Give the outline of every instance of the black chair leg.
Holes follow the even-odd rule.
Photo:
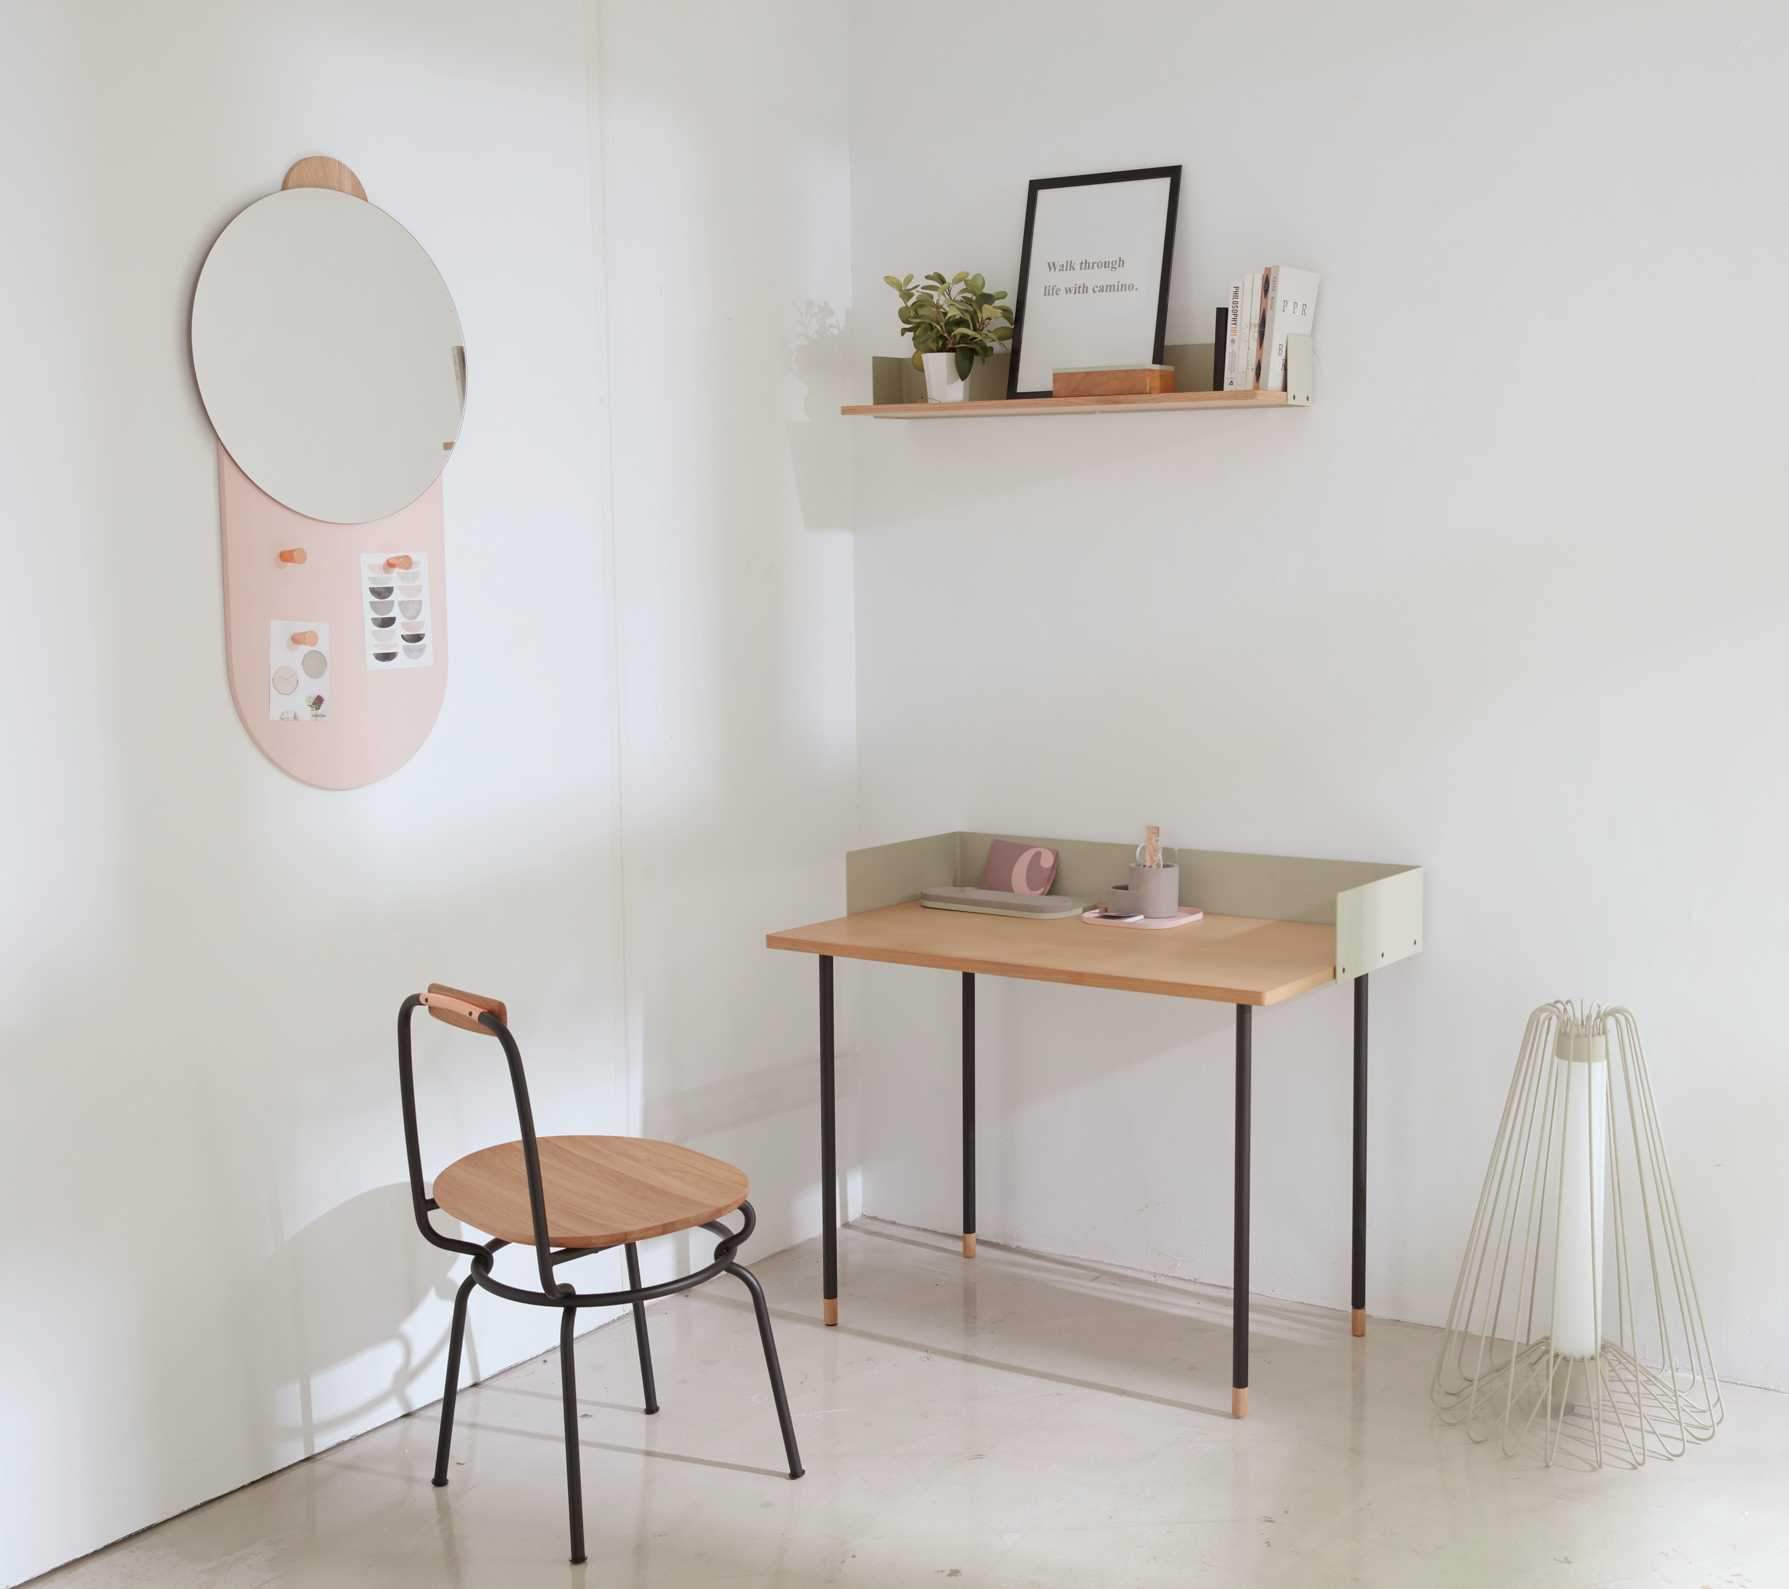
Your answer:
[[[636,1301],[632,1304],[642,1382],[645,1413],[650,1415],[659,1411],[645,1308],[644,1303]],[[627,1243],[625,1252],[629,1286],[636,1292],[642,1287],[641,1275],[636,1244]]]
[[[469,1294],[475,1283],[474,1277],[469,1274],[456,1293],[450,1336],[444,1392],[441,1407],[436,1463],[432,1482],[435,1487],[445,1487],[448,1482],[448,1468]]]
[[[784,1442],[791,1480],[799,1478],[804,1474],[787,1399],[769,1312],[762,1288],[750,1270],[739,1264],[729,1263],[726,1267],[728,1272],[739,1278],[751,1294]]]
[[[581,1490],[581,1472],[573,1338],[575,1308],[565,1307],[562,1314],[560,1347],[564,1412],[571,1560],[574,1565],[586,1561]]]

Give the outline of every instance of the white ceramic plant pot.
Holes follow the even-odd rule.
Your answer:
[[[962,402],[966,395],[966,383],[957,373],[955,351],[925,353],[921,355],[926,383],[928,403]]]

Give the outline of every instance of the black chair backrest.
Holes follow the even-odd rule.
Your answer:
[[[426,1239],[439,1248],[476,1257],[487,1257],[505,1243],[499,1240],[481,1246],[439,1234],[428,1217],[435,1204],[424,1189],[415,1101],[411,1023],[416,1009],[422,1008],[435,1018],[460,1029],[496,1038],[505,1053],[514,1094],[530,1201],[534,1242],[543,1291],[549,1296],[572,1290],[554,1279],[538,1146],[521,1054],[507,1024],[507,1009],[503,1002],[431,982],[426,993],[409,995],[400,1006],[398,1025],[399,1076],[412,1202],[418,1228]]]

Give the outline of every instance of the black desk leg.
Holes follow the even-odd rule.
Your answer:
[[[1252,1044],[1252,1006],[1236,1006],[1234,1107],[1235,1111],[1233,1294],[1233,1379],[1232,1412],[1235,1418],[1246,1418],[1248,1407],[1251,1096]]]
[[[1368,1031],[1368,978],[1364,973],[1354,980],[1353,1075],[1353,1129],[1352,1248],[1351,1333],[1358,1338],[1366,1334],[1366,1289],[1365,1266],[1366,1230]]]
[[[962,1249],[964,1258],[973,1258],[976,1254],[975,1111],[975,974],[966,972],[962,976],[962,1180],[963,1202]]]
[[[819,957],[820,1085],[822,1238],[823,1242],[823,1323],[829,1327],[838,1322],[836,1120],[833,971],[833,957],[825,955]]]

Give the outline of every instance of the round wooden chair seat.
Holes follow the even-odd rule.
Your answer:
[[[746,1174],[723,1161],[668,1142],[611,1136],[542,1136],[538,1141],[549,1240],[554,1247],[585,1248],[609,1247],[696,1227],[737,1210],[750,1194]],[[513,1141],[468,1154],[443,1170],[434,1181],[433,1197],[442,1211],[478,1230],[513,1243],[533,1244],[534,1235],[521,1142]]]

